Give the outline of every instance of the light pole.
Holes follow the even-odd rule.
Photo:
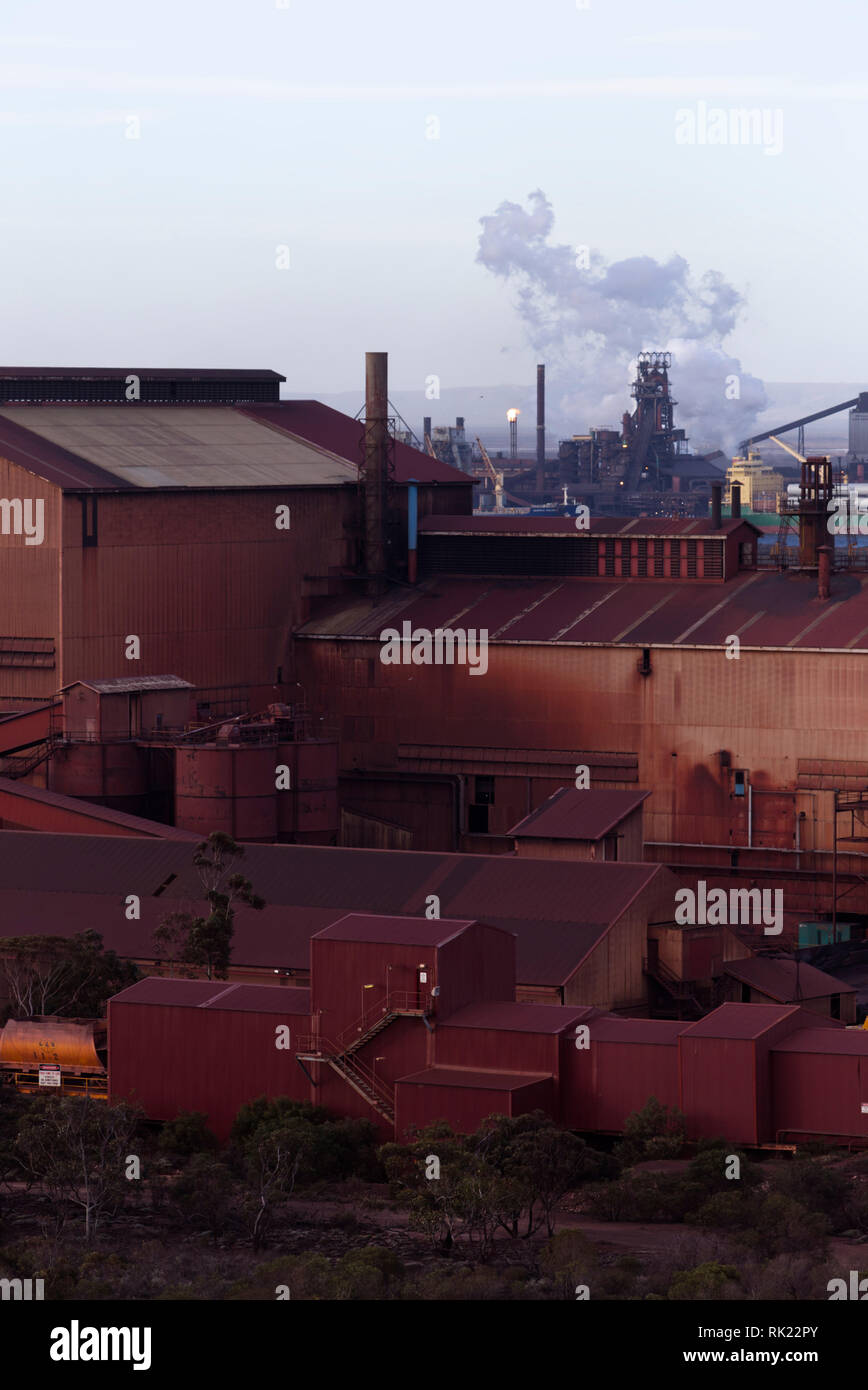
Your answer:
[[[509,455],[512,460],[518,458],[517,432],[518,426],[518,418],[521,411],[517,408],[511,408],[507,413],[507,417],[509,424]]]

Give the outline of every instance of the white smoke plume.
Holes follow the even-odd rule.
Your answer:
[[[768,404],[762,381],[744,371],[724,347],[744,305],[742,295],[715,270],[694,278],[685,259],[677,254],[663,264],[645,255],[608,263],[599,251],[550,241],[555,214],[542,190],[529,194],[527,209],[508,200],[482,219],[477,261],[516,287],[517,305],[530,343],[546,365],[550,424],[572,434],[594,427],[619,428],[622,413],[635,407],[629,394],[639,350],[663,350],[672,352],[671,384],[677,405],[676,425],[686,430],[696,449],[719,447],[731,450],[754,429],[757,414]]]

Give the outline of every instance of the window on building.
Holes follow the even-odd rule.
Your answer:
[[[735,770],[733,774],[733,795],[737,797],[743,797],[746,795],[747,775],[746,770]]]
[[[477,805],[491,805],[494,803],[495,785],[495,780],[493,776],[475,776],[475,795],[474,800]]]
[[[489,807],[485,805],[470,804],[467,809],[468,817],[468,834],[488,834],[488,819]]]

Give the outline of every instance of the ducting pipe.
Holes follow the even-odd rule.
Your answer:
[[[818,599],[827,601],[830,597],[831,567],[832,548],[826,545],[818,547]]]

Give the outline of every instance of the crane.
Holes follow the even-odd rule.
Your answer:
[[[860,402],[868,393],[862,393],[856,397],[820,411],[804,416],[768,431],[756,434],[741,442],[739,446],[739,452],[746,457],[750,446],[770,437],[774,434],[786,433],[818,420],[854,407],[860,408]]]
[[[791,446],[774,434],[769,434],[769,439],[781,447],[802,463],[806,463],[806,457],[796,449]]]
[[[430,457],[435,458],[437,457],[432,442],[430,435],[426,433],[424,437],[425,447],[427,452]]]
[[[495,471],[487,451],[478,435],[476,439],[486,472],[494,490],[496,509],[502,510],[504,493],[503,474]]]

